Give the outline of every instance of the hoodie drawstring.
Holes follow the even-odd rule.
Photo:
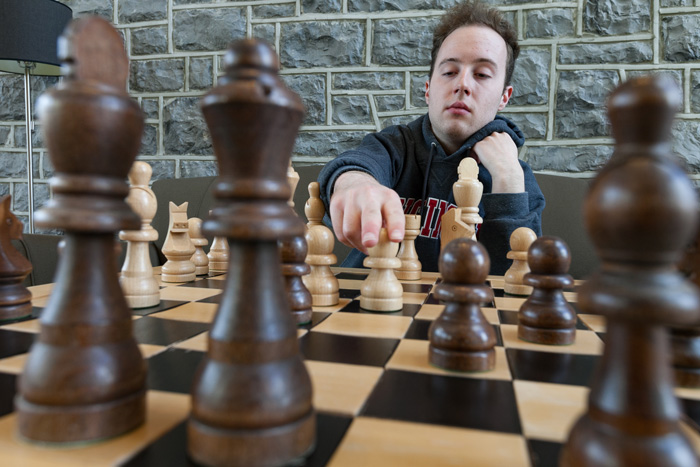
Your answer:
[[[424,209],[426,204],[427,188],[433,157],[436,150],[436,143],[432,141],[427,165],[426,170],[424,176],[424,180],[422,194],[422,203],[420,209],[421,220],[422,219],[421,223],[425,222],[425,218],[423,215]]]

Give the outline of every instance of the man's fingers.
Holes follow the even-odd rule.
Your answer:
[[[379,232],[382,225],[382,219],[381,212],[377,206],[371,205],[366,207],[362,210],[361,221],[361,243],[365,249],[370,248],[376,245],[379,237]]]
[[[383,213],[384,221],[390,240],[394,242],[400,242],[403,240],[405,232],[405,218],[400,201],[395,199],[396,202],[388,202],[383,205]]]

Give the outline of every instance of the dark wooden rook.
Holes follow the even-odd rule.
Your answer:
[[[312,297],[310,292],[304,284],[302,277],[310,273],[310,266],[304,262],[308,251],[305,238],[302,236],[296,236],[291,238],[280,240],[280,246],[282,266],[282,271],[285,281],[285,286],[291,312],[297,324],[307,324],[311,322],[312,316]]]
[[[523,340],[540,344],[551,345],[566,345],[571,344],[575,341],[576,333],[576,313],[572,306],[567,302],[562,292],[564,288],[573,286],[574,282],[572,277],[567,274],[571,263],[571,255],[568,246],[559,238],[548,236],[543,236],[534,241],[528,251],[528,265],[531,272],[526,274],[523,279],[524,284],[533,287],[533,291],[519,309],[518,337]]]
[[[128,62],[120,34],[106,21],[92,16],[71,22],[59,44],[59,53],[66,67],[65,80],[55,88],[40,97],[37,108],[56,175],[50,181],[54,196],[36,216],[36,225],[65,230],[65,248],[59,259],[56,285],[41,318],[41,329],[19,381],[16,405],[20,436],[43,442],[76,442],[117,436],[141,424],[145,416],[145,396],[146,366],[132,333],[131,313],[119,284],[114,249],[116,231],[139,229],[140,219],[125,202],[129,189],[125,179],[139,148],[143,126],[143,116],[138,104],[125,92],[128,73]]]
[[[299,97],[287,89],[278,76],[279,61],[270,47],[256,40],[234,42],[225,55],[225,74],[200,103],[211,134],[220,174],[214,192],[216,203],[210,217],[202,226],[203,233],[228,238],[231,255],[226,283],[218,311],[209,334],[208,351],[194,379],[192,412],[188,424],[188,450],[193,460],[206,465],[283,465],[311,451],[315,438],[315,413],[312,406],[311,382],[299,350],[296,325],[288,303],[282,276],[278,239],[304,235],[304,225],[287,203],[291,193],[286,174],[295,138],[303,116],[303,106]]]
[[[680,428],[678,403],[674,394],[667,325],[687,325],[697,321],[700,310],[699,290],[676,269],[683,247],[690,242],[696,228],[697,202],[693,185],[680,167],[671,157],[670,135],[673,116],[681,103],[680,92],[672,79],[657,77],[641,78],[624,83],[611,95],[608,104],[613,136],[616,141],[615,153],[593,182],[584,206],[586,226],[602,262],[602,267],[580,288],[578,300],[582,312],[604,314],[607,323],[606,344],[591,386],[586,413],[576,422],[563,449],[561,464],[565,466],[698,466],[696,451]]]
[[[443,281],[435,287],[434,296],[445,303],[445,308],[438,318],[431,324],[429,331],[429,362],[438,367],[458,371],[483,371],[492,370],[495,366],[495,354],[496,336],[492,325],[487,321],[480,308],[482,304],[493,300],[493,290],[485,284],[490,266],[490,262],[487,251],[478,242],[465,238],[458,238],[450,242],[442,251],[439,262],[439,268]]]
[[[26,277],[32,270],[32,264],[12,245],[11,240],[17,240],[22,239],[23,223],[10,211],[11,195],[0,197],[0,245],[0,321],[14,319],[30,315],[32,311],[31,294],[22,283]]]

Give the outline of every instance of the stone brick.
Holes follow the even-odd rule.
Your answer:
[[[175,178],[175,174],[176,160],[149,160],[145,162],[147,162],[150,164],[153,170],[151,180],[153,181],[163,179],[171,179]]]
[[[512,98],[511,96],[510,105],[540,105],[548,103],[551,54],[549,48],[539,48],[531,47],[529,48],[523,48],[516,64],[511,82],[514,88]]]
[[[333,116],[333,123],[338,124],[365,124],[372,123],[372,119],[368,97],[356,95],[354,96],[334,96],[332,100]]]
[[[304,125],[323,125],[326,121],[326,82],[325,75],[311,74],[313,75],[282,75],[282,78],[287,86],[301,97],[305,107],[305,114]]]
[[[546,113],[524,112],[526,113],[503,113],[501,114],[514,122],[523,132],[527,140],[534,139],[543,139],[546,135],[548,117]]]
[[[113,1],[97,0],[62,0],[61,3],[64,3],[72,9],[74,18],[85,15],[95,15],[103,17],[111,22],[113,18]]]
[[[371,62],[375,64],[393,66],[425,66],[430,64],[430,52],[432,45],[432,32],[439,19],[435,17],[428,18],[414,18],[377,20],[373,22],[373,33]]]
[[[246,33],[246,21],[244,8],[219,8],[213,9],[179,10],[173,13],[173,42],[176,49],[184,51],[209,51],[224,50],[232,40],[244,38]]]
[[[324,162],[332,159],[344,151],[357,147],[367,133],[366,131],[309,131],[300,133],[296,141],[293,153],[296,157],[315,158],[320,162]]]
[[[342,8],[342,0],[301,0],[301,7],[302,13],[308,14],[315,13],[340,13]]]
[[[218,176],[218,169],[216,161],[212,160],[182,160],[180,163],[180,177],[183,178],[201,177],[208,176]]]
[[[25,121],[24,87],[23,78],[19,75],[0,75],[0,94],[3,105],[0,105],[0,121],[14,120],[15,121]]]
[[[150,21],[166,19],[167,15],[167,0],[120,0],[118,14],[120,23],[127,23],[143,21]]]
[[[54,167],[51,161],[51,159],[48,153],[43,153],[40,160],[41,168],[41,176],[38,178],[48,179],[54,175]]]
[[[631,42],[601,43],[583,43],[560,46],[558,49],[559,63],[564,64],[588,64],[611,63],[635,63],[650,62],[653,58],[653,51],[651,41],[635,41]]]
[[[207,128],[200,110],[198,97],[179,97],[165,103],[163,110],[163,128],[164,150],[165,154],[194,154],[201,155],[213,153],[210,135]]]
[[[4,152],[0,151],[0,178],[26,178],[27,172],[27,165],[26,154],[19,152]]]
[[[209,90],[213,85],[213,57],[191,57],[189,63],[189,90]]]
[[[274,24],[268,23],[263,23],[259,24],[254,24],[252,27],[252,33],[253,37],[264,40],[270,45],[274,46],[276,39],[276,29]]]
[[[167,27],[150,27],[148,28],[140,28],[131,30],[131,51],[133,55],[162,54],[166,53],[168,48]]]
[[[404,125],[409,123],[418,118],[418,115],[400,115],[398,116],[394,116],[387,118],[380,119],[380,125],[382,129],[384,129],[390,126],[397,125]]]
[[[668,61],[677,62],[694,61],[700,59],[700,15],[687,15],[671,16],[662,18],[662,38],[664,59]]]
[[[678,86],[678,90],[683,93],[683,70],[660,70],[628,70],[626,73],[626,78],[627,80],[644,76],[657,75],[662,76],[666,76],[674,80]],[[691,107],[692,105],[692,79],[691,81]]]
[[[230,0],[173,0],[173,5],[177,6],[182,5],[194,4],[207,3],[223,3],[228,1]]]
[[[700,173],[700,122],[696,121],[682,120],[675,120],[672,131],[673,143],[673,152],[686,164],[688,169],[693,173]]]
[[[361,65],[363,60],[365,36],[364,22],[356,21],[329,21],[317,22],[306,22],[284,23],[281,29],[280,59],[283,67],[288,68],[311,67],[332,67]],[[313,43],[313,47],[308,46]]]
[[[411,100],[410,105],[411,108],[427,108],[427,104],[425,101],[425,85],[428,75],[428,71],[424,72],[412,73],[410,81],[411,82],[410,97]]]
[[[26,148],[26,126],[22,125],[23,126],[15,126],[14,137],[15,147],[20,148]],[[44,147],[43,134],[40,125],[35,125],[35,129],[32,133],[32,146],[33,150]]]
[[[533,10],[528,10],[526,20],[527,28],[525,34],[526,38],[555,37],[563,37],[575,35],[575,10],[568,8],[551,8],[553,9]]]
[[[682,7],[693,6],[694,3],[693,0],[661,0],[659,5],[663,8],[674,7]]]
[[[333,89],[340,90],[394,90],[403,89],[404,85],[404,73],[398,72],[374,72],[342,73],[334,73],[332,77]]]
[[[700,113],[700,71],[695,71],[691,72],[690,94],[691,112],[696,113]]]
[[[459,0],[348,0],[348,12],[372,12],[395,11],[424,10],[446,10],[459,3]]]
[[[12,127],[3,125],[1,126],[0,127],[0,146],[9,146],[10,141],[9,140],[9,135],[10,137]]]
[[[159,119],[159,106],[158,99],[142,99],[141,107],[144,113],[144,117],[147,119]]]
[[[14,183],[13,210],[23,212],[28,212],[29,208],[27,183]],[[33,207],[35,212],[44,206],[49,199],[50,192],[49,185],[45,183],[36,183],[35,180],[33,192]]]
[[[254,6],[252,10],[253,18],[270,18],[295,17],[295,4],[285,3],[287,4],[275,5],[268,5]]]
[[[8,183],[0,183],[0,196],[4,196],[5,195],[10,194],[10,184]]]
[[[649,32],[651,28],[651,0],[631,0],[621,1],[599,0],[586,0],[583,14],[584,31],[600,35],[616,35]]]
[[[141,141],[141,145],[140,149],[139,154],[144,155],[156,155],[158,148],[158,134],[157,125],[145,125],[144,130]]]
[[[374,97],[376,106],[378,112],[385,112],[401,110],[405,109],[405,95],[386,95],[382,96],[378,95]]]
[[[130,71],[129,88],[131,92],[159,92],[178,91],[184,89],[184,59],[160,59],[156,60],[144,60],[132,61]]]
[[[613,146],[595,145],[574,145],[570,146],[527,147],[525,159],[534,171],[548,170],[567,173],[574,173],[588,171],[596,171],[603,167],[613,153]]]
[[[607,118],[605,108],[605,101],[610,92],[619,84],[619,77],[617,72],[609,70],[584,70],[580,71],[565,71],[560,73],[555,112],[555,136],[562,138],[582,138],[600,136],[605,136],[609,134]]]

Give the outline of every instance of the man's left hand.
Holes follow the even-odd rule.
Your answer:
[[[492,193],[517,193],[525,191],[523,171],[518,159],[518,149],[511,137],[506,133],[493,133],[475,145],[473,148],[474,153],[478,156],[479,160],[490,173],[492,177]]]

